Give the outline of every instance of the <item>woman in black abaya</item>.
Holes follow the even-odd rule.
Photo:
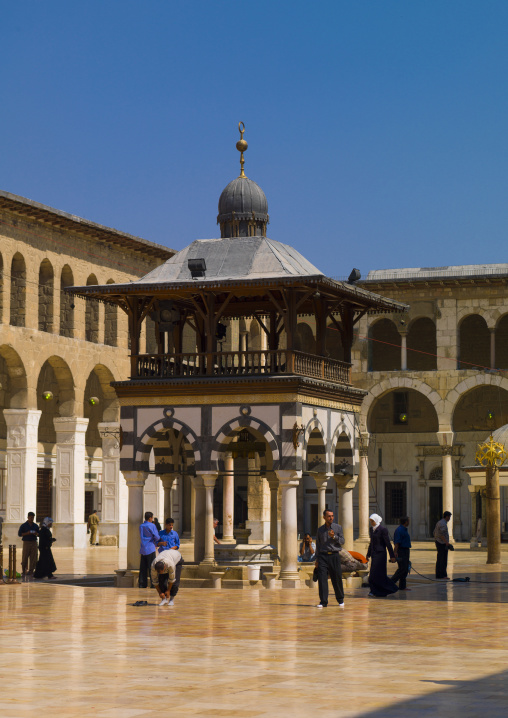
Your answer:
[[[39,579],[47,576],[50,579],[55,578],[53,574],[56,568],[51,548],[52,544],[56,539],[52,537],[51,528],[53,520],[47,516],[42,522],[39,534],[39,557],[34,574],[34,578]]]
[[[382,519],[378,514],[372,514],[369,520],[371,525],[369,529],[370,537],[370,543],[367,555],[371,560],[371,565],[369,575],[369,582],[370,590],[369,597],[384,597],[398,591],[398,587],[387,575],[387,549],[390,556],[390,561],[395,564],[396,560],[387,529],[381,525]]]

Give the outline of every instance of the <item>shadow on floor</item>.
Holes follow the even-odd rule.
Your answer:
[[[383,708],[362,714],[358,714],[357,718],[407,718],[411,716],[421,718],[445,715],[449,718],[478,718],[483,715],[492,718],[505,718],[508,714],[508,693],[506,689],[508,678],[508,670],[503,672],[472,681],[448,680],[425,681],[421,682],[435,684],[438,689],[433,692],[414,699],[405,700]]]

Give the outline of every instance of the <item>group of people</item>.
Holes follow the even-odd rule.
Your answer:
[[[55,578],[56,565],[53,557],[52,548],[52,544],[57,540],[52,536],[51,527],[53,523],[53,519],[49,517],[45,517],[40,526],[35,521],[35,514],[32,512],[28,512],[27,521],[20,526],[18,531],[18,535],[22,540],[22,558],[21,562],[22,570],[22,577],[27,580],[33,579],[42,579],[46,577],[51,580]]]
[[[174,518],[167,518],[165,522],[165,528],[158,530],[154,522],[153,512],[144,512],[144,522],[139,526],[140,538],[140,555],[139,588],[147,588],[149,577],[151,587],[156,589],[161,600],[159,606],[168,605],[172,607],[179,588],[182,566],[184,562],[183,558],[179,550],[180,546],[180,540],[178,534],[174,529]]]
[[[408,529],[410,521],[409,516],[402,517],[394,535],[393,548],[387,528],[382,525],[382,517],[377,514],[372,514],[369,519],[370,526],[369,530],[370,540],[367,557],[371,561],[369,575],[370,598],[385,597],[400,590],[409,591],[406,580],[410,569],[410,559],[411,539]],[[316,607],[322,609],[328,605],[328,577],[330,577],[339,607],[344,607],[344,594],[340,556],[341,547],[344,543],[342,527],[333,521],[334,516],[332,511],[326,509],[323,514],[324,523],[318,530],[315,544],[307,533],[300,547],[300,561],[306,561],[308,556],[315,558],[315,570],[317,574],[320,602]],[[453,549],[449,537],[447,525],[451,518],[451,512],[445,511],[442,518],[437,523],[434,530],[434,536],[437,552],[436,571],[436,579],[449,580],[447,573],[448,552]],[[390,579],[387,570],[387,553],[391,563],[398,563],[398,568]]]

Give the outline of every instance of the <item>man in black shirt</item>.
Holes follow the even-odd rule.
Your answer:
[[[35,514],[30,511],[27,516],[27,521],[21,525],[18,531],[18,536],[22,538],[23,546],[21,563],[23,576],[32,576],[37,562],[37,537],[39,533],[39,526],[34,522]],[[27,567],[29,568],[27,575]]]
[[[328,575],[330,576],[336,599],[340,607],[344,607],[344,595],[340,557],[340,549],[345,540],[341,526],[333,522],[334,515],[332,511],[326,509],[323,513],[325,523],[318,529],[316,540],[316,563],[320,601],[316,608],[325,608],[328,604]]]

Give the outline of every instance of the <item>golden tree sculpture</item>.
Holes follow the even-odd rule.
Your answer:
[[[476,463],[485,467],[501,467],[508,457],[508,455],[503,445],[494,441],[493,437],[491,434],[489,441],[482,444],[479,444],[476,452],[475,459]]]

